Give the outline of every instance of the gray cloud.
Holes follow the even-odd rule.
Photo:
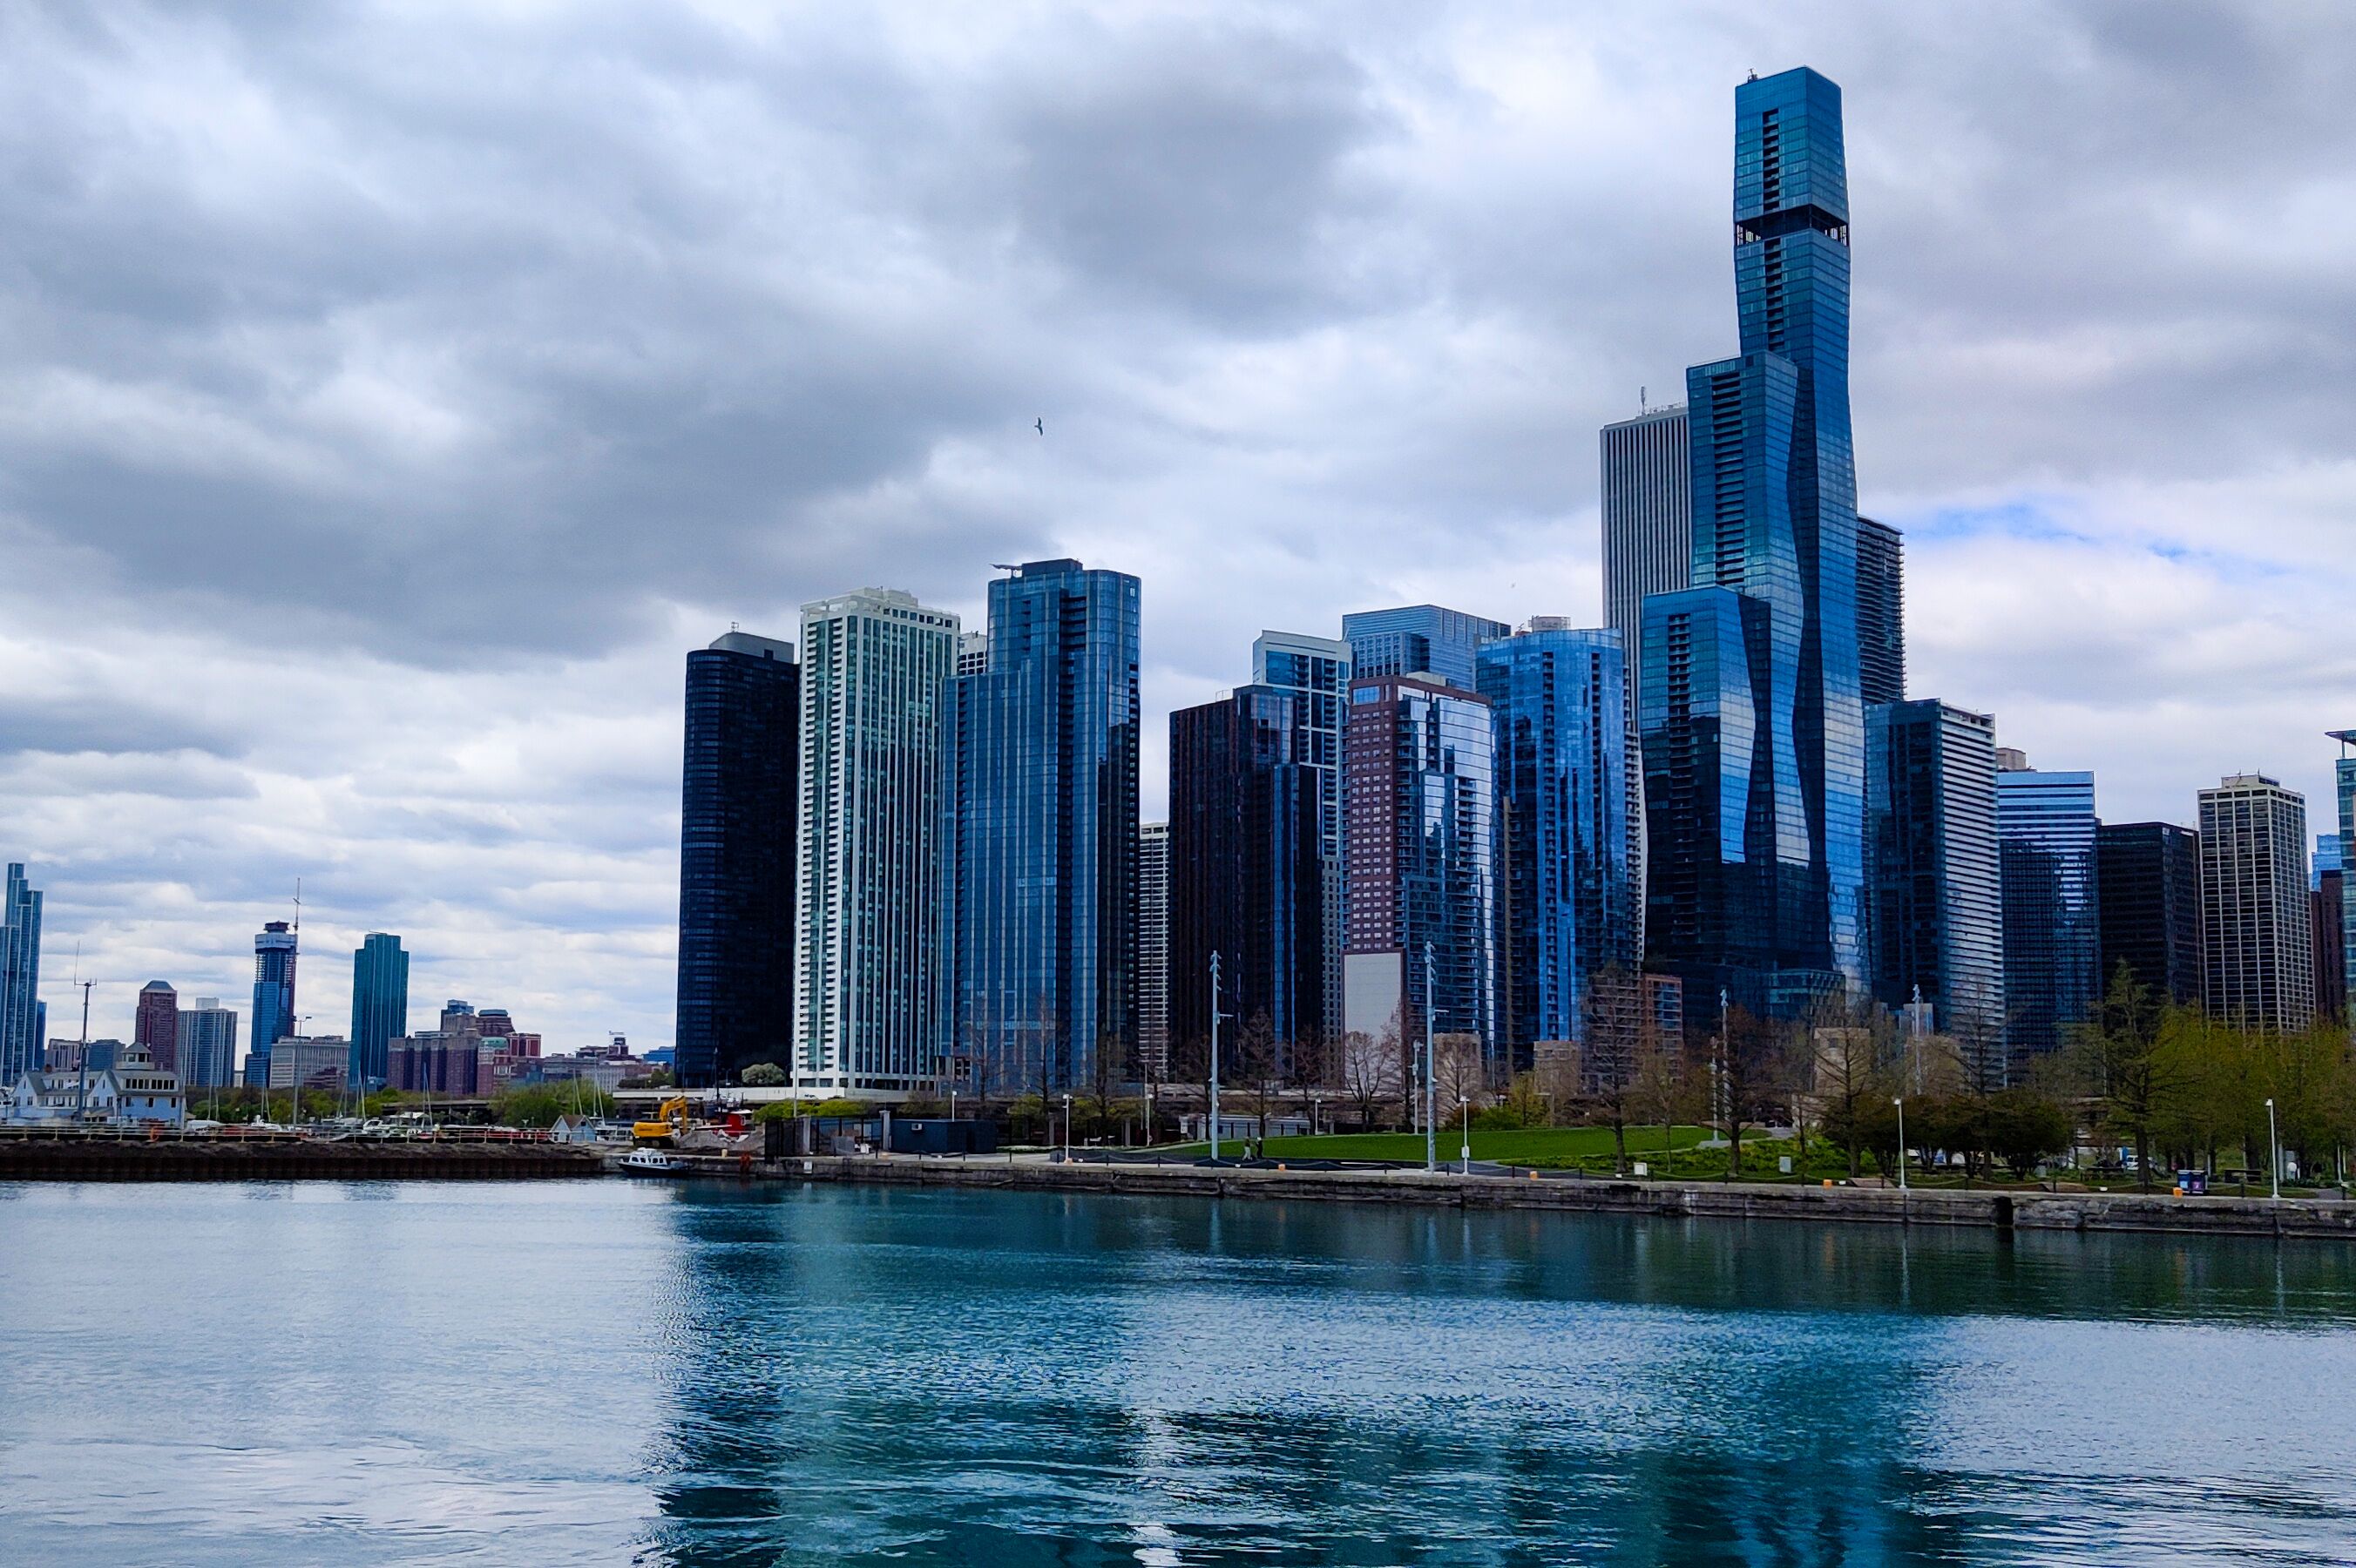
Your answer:
[[[1856,421],[1868,507],[1914,529],[1917,688],[1997,709],[2008,734],[2102,773],[2105,810],[2182,817],[2207,775],[2256,762],[2321,795],[2324,721],[2345,722],[2355,337],[2356,134],[2343,110],[2356,37],[2324,3],[1754,6],[1710,5],[822,10],[750,19],[610,3],[410,21],[362,6],[16,5],[0,17],[0,848],[47,868],[52,925],[102,969],[239,995],[249,933],[303,879],[322,955],[377,927],[410,934],[426,992],[504,999],[561,1036],[669,1034],[680,655],[732,619],[791,635],[796,604],[859,582],[891,582],[976,617],[987,561],[1067,551],[1144,575],[1150,719],[1239,677],[1261,626],[1329,629],[1344,608],[1433,596],[1502,616],[1596,613],[1594,429],[1735,343],[1726,226],[1730,88],[1745,70],[1813,62],[1846,86],[1857,239]],[[332,956],[305,970],[332,1014],[343,976]]]

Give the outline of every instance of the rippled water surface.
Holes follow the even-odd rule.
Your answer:
[[[2356,1556],[2356,1268],[2338,1247],[1961,1233],[986,1193],[672,1187],[607,1182],[504,1185],[0,1186],[0,1562],[50,1564],[568,1563],[1266,1564],[2348,1563]]]

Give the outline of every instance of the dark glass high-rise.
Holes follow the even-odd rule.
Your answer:
[[[731,1083],[750,1064],[787,1061],[792,1041],[793,955],[798,744],[798,672],[790,643],[733,631],[687,657],[675,1071],[681,1086],[706,1087]]]

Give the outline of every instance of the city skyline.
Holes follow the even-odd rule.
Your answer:
[[[1104,222],[1146,195],[1110,161],[1057,165],[1060,191],[1001,192],[1023,217],[1022,276],[980,281],[961,319],[984,320],[1048,272],[1078,292],[976,347],[930,315],[922,332],[980,360],[916,425],[878,432],[872,400],[845,400],[878,446],[822,484],[791,465],[701,475],[684,444],[638,453],[620,493],[673,481],[701,560],[596,561],[594,508],[548,474],[545,430],[507,423],[403,355],[456,328],[444,272],[361,287],[378,313],[359,340],[296,303],[282,325],[318,360],[302,407],[238,400],[203,385],[236,351],[160,303],[167,360],[135,374],[36,343],[24,359],[30,421],[8,427],[5,638],[10,783],[0,845],[48,895],[42,980],[55,1037],[74,1020],[65,988],[79,940],[97,1036],[130,1039],[137,988],[153,978],[244,1010],[254,933],[305,889],[302,1008],[329,1027],[348,1010],[347,954],[370,931],[402,931],[417,956],[412,995],[509,997],[562,1040],[669,1040],[677,865],[678,656],[728,625],[789,638],[797,604],[871,583],[905,588],[977,625],[991,560],[1068,555],[1144,580],[1142,815],[1162,817],[1165,715],[1246,681],[1260,630],[1335,636],[1344,612],[1431,601],[1517,625],[1535,614],[1601,624],[1592,434],[1735,340],[1724,290],[1724,97],[1745,69],[1815,64],[1849,95],[1852,204],[1869,219],[1857,259],[1859,505],[1905,531],[1912,688],[1997,715],[1997,742],[2099,778],[2104,818],[2193,823],[2196,791],[2243,771],[2280,778],[2329,820],[2331,695],[2356,688],[2326,610],[2345,600],[2346,411],[2307,402],[2335,379],[2313,323],[2344,317],[2345,283],[2248,246],[2346,151],[2340,128],[2308,137],[2311,166],[2281,161],[2316,114],[2311,80],[2256,19],[2217,37],[2170,37],[2156,23],[2040,21],[2093,62],[2067,95],[2033,93],[2037,37],[1987,80],[1985,37],[1948,64],[1908,56],[1886,24],[1847,14],[1842,37],[1804,16],[1775,37],[1731,27],[1629,64],[1634,34],[1520,38],[1526,69],[1444,19],[1429,35],[1477,113],[1401,75],[1401,38],[1118,27],[1090,46],[1110,62],[1182,43],[1167,102],[1108,83],[1088,104],[1044,99],[1004,62],[1023,37],[983,37],[969,73],[1012,110],[980,129],[1040,149],[1154,112],[1226,127],[1279,157],[1237,192],[1318,219],[1207,230],[1163,259],[1129,251]],[[2106,133],[2164,88],[2211,114],[2265,90],[2264,158],[2225,133],[2173,172]],[[230,511],[259,528],[294,510],[328,519],[289,535],[276,601],[124,520],[166,516],[209,558],[236,560]],[[322,606],[367,597],[356,538],[394,505],[450,561],[393,552],[402,614],[379,621]],[[2046,140],[2090,150],[2130,197],[2082,187],[2036,208],[2038,247],[2003,232],[2021,180],[2055,174]],[[233,32],[198,53],[291,111],[302,101],[282,39]],[[33,268],[15,302],[113,337],[134,305]],[[478,544],[449,530],[515,495],[439,485],[443,462],[544,478],[535,502]],[[86,130],[136,79],[120,61],[19,96]],[[252,148],[226,165],[278,214],[316,212],[331,147],[277,183]],[[208,287],[252,244],[228,209],[181,204]],[[60,256],[126,209],[69,213],[26,194],[27,229]],[[801,313],[875,345],[872,315],[820,288],[825,271],[789,273]],[[120,638],[115,560],[147,560],[170,583]],[[2116,272],[2115,234],[2158,207],[2198,216]],[[88,61],[70,39],[17,21],[17,70]],[[798,383],[758,341],[723,410]],[[207,606],[267,604],[282,637],[224,642]],[[2198,188],[2210,157],[2266,169],[2231,197]],[[2165,352],[2182,402],[2156,409],[2130,387]],[[1114,302],[1143,321],[1131,341],[1093,336],[1087,308]],[[1546,252],[1506,278],[1460,235]],[[1537,245],[1614,199],[1641,220]],[[797,430],[832,451],[848,426],[796,404]],[[1909,160],[1936,149],[1952,184],[1912,190]],[[1012,368],[1024,345],[1063,339],[1044,371]],[[1318,281],[1336,255],[1363,261],[1348,288]],[[1213,187],[1245,176],[1193,165],[1173,176]],[[625,288],[631,314],[655,321],[669,302]],[[643,178],[672,189],[680,178],[659,146]],[[2167,67],[2197,52],[2210,69],[2188,85]],[[392,158],[391,188],[414,194],[418,168]],[[1253,520],[1209,537],[1188,516]],[[630,397],[677,397],[660,376]]]

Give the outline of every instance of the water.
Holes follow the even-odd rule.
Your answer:
[[[1268,1564],[2346,1563],[2356,1554],[2356,1259],[2337,1247],[1575,1217],[988,1193],[680,1187],[621,1183],[0,1187],[0,1563],[54,1564],[562,1563]]]

